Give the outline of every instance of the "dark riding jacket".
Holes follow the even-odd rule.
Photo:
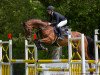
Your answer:
[[[54,26],[58,26],[56,25],[58,24],[62,21],[67,19],[64,17],[64,16],[57,12],[53,12],[51,16],[50,14],[50,21]]]

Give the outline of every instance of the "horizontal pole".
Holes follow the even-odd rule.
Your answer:
[[[42,63],[67,63],[68,61],[68,59],[64,59],[56,60],[52,60],[48,59],[44,60],[29,60],[17,59],[12,59],[11,62],[14,63],[35,63],[33,62]]]
[[[63,68],[37,68],[38,71],[69,71],[69,69],[65,68],[61,69]]]
[[[68,59],[66,59],[54,60],[47,59],[45,60],[39,60],[36,62],[43,63],[67,63],[68,61]]]
[[[34,60],[29,60],[17,59],[12,59],[11,62],[14,63],[34,63],[36,61]]]
[[[71,62],[83,62],[80,60],[71,60]]]
[[[71,63],[79,63],[77,62],[82,63],[82,61],[80,60],[71,60]],[[85,60],[86,63],[95,63],[95,60]]]
[[[68,59],[64,59],[56,60],[48,59],[42,60],[44,59],[40,60],[29,60],[17,59],[12,59],[11,62],[14,63],[35,63],[33,62],[42,63],[68,63]],[[71,63],[82,63],[82,61],[80,60],[71,60]],[[87,64],[88,63],[95,63],[95,60],[85,60]]]
[[[96,43],[100,43],[100,41],[95,41]]]
[[[10,65],[10,62],[6,63],[7,62],[0,62],[0,65]]]
[[[1,44],[6,44],[7,43],[8,45],[9,41],[3,41],[1,42],[0,43]]]
[[[80,61],[76,62],[70,62],[70,64],[82,64],[82,62]]]
[[[35,67],[35,64],[26,64],[27,67]]]
[[[88,63],[95,63],[95,60],[85,60],[87,64]]]
[[[86,71],[93,72],[97,70],[95,68],[91,68]]]

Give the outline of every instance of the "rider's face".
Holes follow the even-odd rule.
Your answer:
[[[51,10],[47,10],[48,14],[50,14],[51,16],[52,12]]]

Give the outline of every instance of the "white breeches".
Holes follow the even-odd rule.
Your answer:
[[[65,21],[61,21],[57,26],[57,27],[61,27],[67,24],[67,20],[63,20]]]

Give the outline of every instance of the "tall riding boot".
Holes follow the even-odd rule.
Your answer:
[[[61,39],[63,39],[64,38],[62,34],[61,29],[60,27],[57,27],[58,34],[58,38]]]

